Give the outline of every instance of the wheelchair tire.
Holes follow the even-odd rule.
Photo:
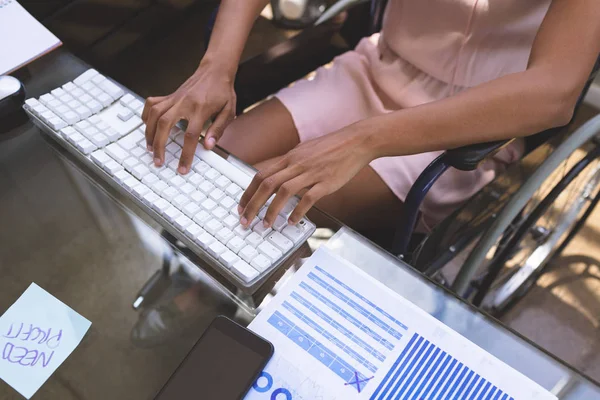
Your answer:
[[[556,185],[549,176],[550,183],[551,189],[540,201],[534,195],[523,209],[511,229],[501,236],[486,270],[481,277],[471,284],[477,289],[472,304],[481,307],[497,317],[502,316],[514,306],[521,298],[525,296],[551,264],[551,260],[558,256],[576,235],[594,209],[600,199],[600,163],[597,159],[600,155],[600,148],[596,146],[593,150],[575,164]]]

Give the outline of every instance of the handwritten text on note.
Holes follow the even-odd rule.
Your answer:
[[[92,323],[35,284],[31,285],[21,296],[0,318],[0,378],[24,396],[29,399],[65,360],[78,345]]]

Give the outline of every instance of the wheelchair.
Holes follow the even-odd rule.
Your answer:
[[[420,207],[431,186],[450,168],[467,171],[475,169],[513,140],[478,144],[446,151],[424,170],[411,188],[405,202],[403,216],[397,226],[392,243],[386,243],[383,247],[425,275],[441,283],[474,305],[498,316],[506,312],[522,298],[579,231],[600,200],[600,139],[596,137],[600,130],[600,117],[595,117],[574,133],[570,132],[572,121],[567,126],[553,129],[527,137],[525,155],[427,234],[417,233],[415,228],[420,216]],[[238,96],[238,113],[315,70],[356,45],[361,38],[379,31],[387,0],[372,0],[350,8],[344,23],[326,23],[304,29],[294,37],[242,63],[238,71],[235,85]],[[600,66],[599,58],[576,106],[575,116]],[[461,266],[452,282],[446,277],[449,267],[457,263]],[[211,30],[210,22],[206,32],[207,45]]]

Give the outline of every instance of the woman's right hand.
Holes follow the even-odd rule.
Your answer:
[[[143,112],[142,118],[146,126],[146,138],[148,150],[154,152],[154,161],[156,166],[162,166],[165,161],[165,147],[171,130],[176,123],[183,119],[188,121],[187,129],[185,133],[184,144],[178,168],[179,174],[187,174],[190,170],[199,139],[206,122],[212,117],[213,121],[205,136],[204,147],[209,150],[213,148],[227,126],[235,118],[236,104],[236,97],[233,84],[235,73],[209,61],[203,60],[195,73],[171,95],[160,97],[151,97],[147,99]]]

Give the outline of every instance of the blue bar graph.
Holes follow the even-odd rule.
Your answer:
[[[419,400],[423,399],[432,400],[515,400],[509,394],[505,393],[496,386],[424,338],[415,333],[410,340],[387,374],[373,393],[369,400]]]

